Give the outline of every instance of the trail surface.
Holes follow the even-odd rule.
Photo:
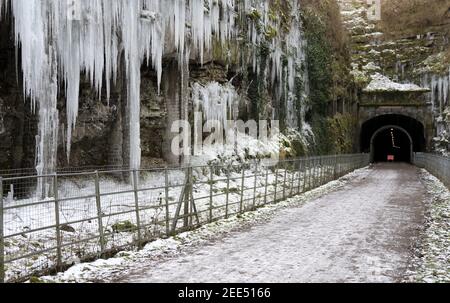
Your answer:
[[[298,207],[281,210],[272,220],[233,234],[219,241],[196,248],[175,258],[153,264],[126,278],[122,282],[315,282],[394,282],[402,279],[410,258],[412,244],[419,228],[423,224],[425,189],[420,181],[417,168],[404,164],[379,164],[338,190]]]

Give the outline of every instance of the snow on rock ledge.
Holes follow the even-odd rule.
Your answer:
[[[377,92],[429,92],[429,89],[421,87],[417,85],[413,84],[403,84],[394,82],[387,77],[379,73],[375,73],[375,74],[371,76],[372,80],[368,86],[362,91],[370,93]]]

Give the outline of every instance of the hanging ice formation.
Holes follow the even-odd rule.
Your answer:
[[[424,74],[421,81],[422,86],[427,87],[432,91],[428,95],[428,99],[432,106],[433,112],[438,115],[442,115],[446,108],[450,106],[450,67],[448,75],[434,75]]]
[[[306,109],[305,99],[309,93],[308,69],[306,65],[306,53],[305,48],[307,43],[303,35],[299,4],[298,0],[288,1],[291,8],[291,22],[287,33],[281,33],[283,27],[279,18],[274,18],[273,13],[270,8],[269,1],[265,1],[245,0],[245,11],[253,17],[248,32],[248,39],[254,45],[254,49],[251,49],[253,61],[254,72],[260,74],[260,58],[255,50],[263,41],[269,40],[269,45],[270,54],[267,60],[270,67],[270,83],[276,88],[279,97],[285,100],[286,104],[286,123],[289,127],[294,128],[299,127],[302,121],[298,121],[299,115],[297,114],[300,109],[300,115],[303,119]],[[301,81],[302,89],[297,86],[299,80]],[[283,61],[287,62],[286,66]]]
[[[239,96],[233,86],[229,84],[223,85],[216,82],[210,82],[205,86],[195,83],[192,88],[194,105],[197,112],[202,112],[206,121],[218,121],[222,123],[222,125],[227,125],[227,120],[236,120],[238,116]]]
[[[223,44],[238,37],[240,32],[248,32],[252,46],[248,50],[253,53],[255,69],[259,69],[257,54],[258,45],[267,33],[256,30],[261,22],[267,28],[280,26],[269,15],[269,0],[48,0],[0,0],[0,11],[9,5],[14,20],[15,40],[21,51],[24,92],[31,100],[32,107],[38,109],[40,122],[37,149],[37,170],[41,175],[55,170],[58,131],[57,88],[64,84],[67,114],[67,157],[69,157],[72,134],[78,116],[80,78],[82,73],[86,74],[99,97],[104,88],[108,98],[119,69],[119,57],[123,54],[125,61],[130,127],[130,167],[135,169],[140,167],[140,66],[144,62],[153,67],[157,74],[159,89],[163,69],[162,62],[164,54],[177,52],[181,69],[192,53],[203,63],[205,53],[212,49],[214,39]],[[304,55],[298,2],[291,2],[293,23],[285,41],[280,33],[273,36],[270,57],[273,83],[277,83],[288,101],[288,121],[293,126],[297,123],[294,112],[296,78],[304,76]],[[254,10],[261,14],[261,19],[247,21]],[[287,57],[288,67],[283,67],[283,56]],[[239,18],[245,18],[244,22],[237,22]]]

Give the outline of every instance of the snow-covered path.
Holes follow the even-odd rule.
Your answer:
[[[155,263],[126,278],[121,282],[391,282],[401,280],[409,261],[413,241],[423,223],[425,191],[424,187],[420,181],[417,168],[404,164],[382,164],[370,169],[338,190],[298,207],[281,210],[272,220],[246,230],[238,231],[219,241],[195,248],[171,259]]]

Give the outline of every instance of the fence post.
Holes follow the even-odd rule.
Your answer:
[[[310,191],[311,190],[313,186],[313,181],[312,183],[313,177],[313,161],[312,157],[308,159],[308,191]]]
[[[166,165],[164,172],[165,172],[165,199],[166,205],[165,203],[166,219],[166,236],[168,237],[170,234],[170,218],[169,199],[169,182],[168,169]]]
[[[230,177],[228,169],[227,170],[227,179],[226,196],[226,203],[225,208],[226,206],[225,213],[225,218],[228,219],[229,209],[229,199],[230,183]]]
[[[327,169],[328,180],[330,183],[333,179],[333,174],[332,176],[333,168],[333,161],[331,155],[328,160],[328,171]]]
[[[210,191],[209,208],[209,222],[210,224],[213,220],[213,191],[214,175],[213,166],[210,166]]]
[[[254,185],[253,198],[253,202],[252,209],[255,209],[256,203],[257,184],[258,174],[258,163],[256,159],[255,164],[255,174]]]
[[[60,218],[60,209],[58,193],[58,183],[57,176],[56,172],[53,176],[53,193],[55,205],[55,219],[56,231],[57,253],[57,271],[62,270],[62,256],[61,245],[62,247],[61,239]]]
[[[278,191],[277,193],[278,187],[278,163],[275,170],[275,180],[274,197],[274,203],[278,202],[277,201],[277,195]]]
[[[293,197],[294,184],[295,180],[295,167],[296,163],[294,160],[292,163],[292,170],[290,174],[291,178],[290,179],[290,187],[289,198]]]
[[[240,213],[244,212],[243,211],[244,194],[245,178],[245,166],[242,166],[242,172],[241,189],[240,206]]]
[[[283,190],[283,200],[286,200],[286,194],[287,178],[287,162],[284,162],[284,173]]]
[[[98,225],[100,241],[101,254],[103,254],[105,250],[105,241],[104,234],[102,217],[103,217],[101,206],[100,186],[99,183],[99,173],[97,170],[95,173],[95,185],[96,203],[97,213]]]
[[[302,166],[303,162],[300,158],[299,162],[298,171],[298,183],[297,194],[300,194],[301,192],[301,184],[302,176],[301,171],[302,173]]]
[[[268,204],[267,203],[267,199],[268,187],[268,182],[269,170],[266,166],[265,182],[265,186],[264,201],[264,205]]]
[[[307,168],[308,170],[308,159],[306,158],[304,159],[303,172],[303,193],[305,193],[307,189],[308,177]]]
[[[138,247],[141,247],[142,241],[141,229],[140,218],[139,204],[138,187],[138,179],[137,170],[133,170],[133,189],[135,201],[136,224],[137,225]]]
[[[317,160],[317,183],[316,183],[319,188],[322,184],[322,174],[323,168],[322,164],[323,160],[322,157],[319,157]]]
[[[184,201],[185,201],[184,210],[184,228],[190,227],[189,226],[190,204],[190,195],[192,180],[191,172],[191,168],[190,165],[187,169],[187,179],[185,196]]]
[[[4,228],[3,230],[4,224],[4,209],[3,188],[3,179],[4,178],[0,177],[0,283],[4,283],[5,281],[5,264],[4,243]]]

